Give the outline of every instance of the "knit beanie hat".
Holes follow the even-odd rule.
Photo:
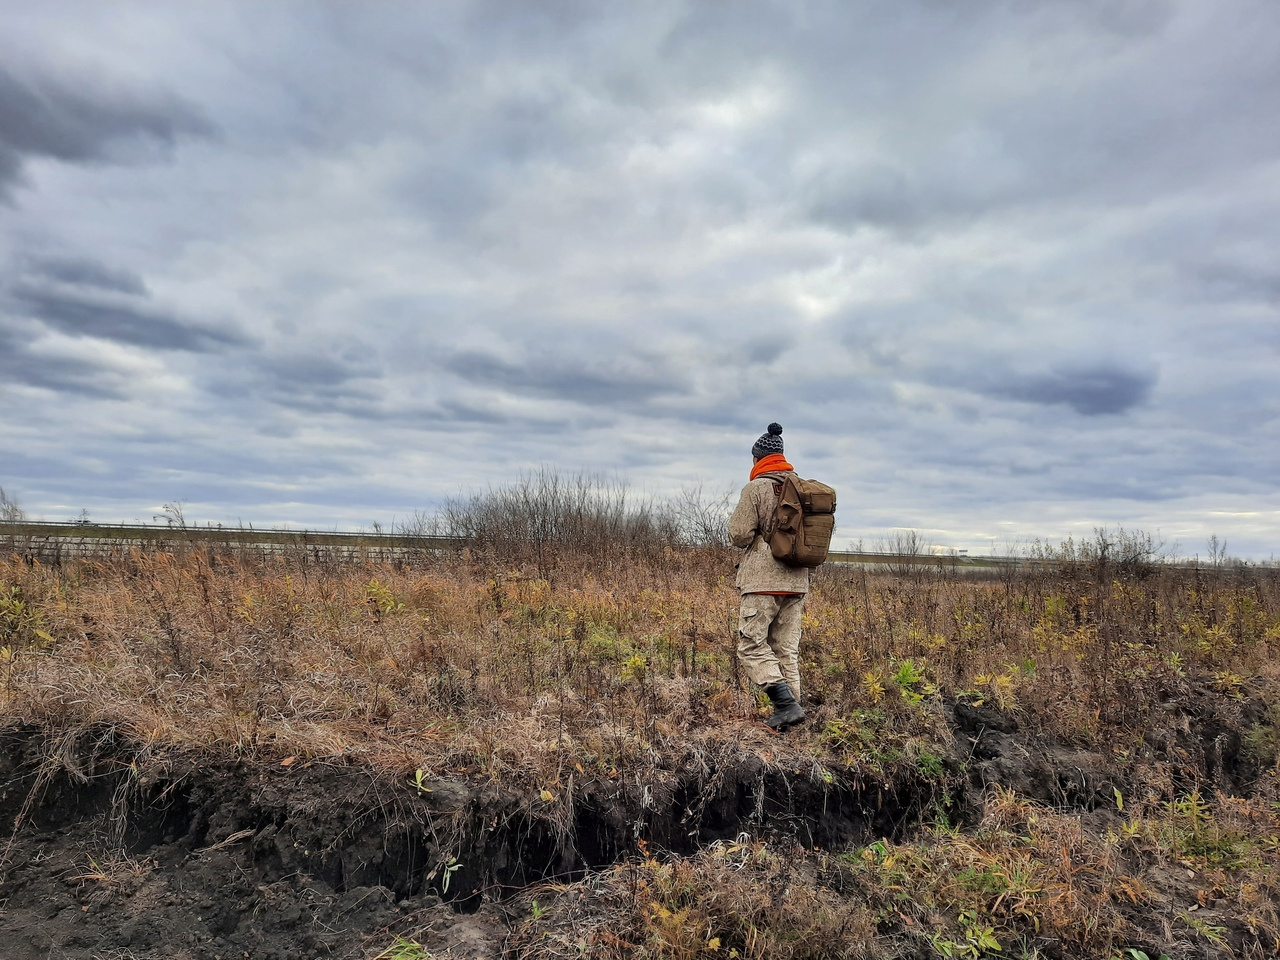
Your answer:
[[[754,444],[752,448],[752,456],[758,458],[773,454],[780,454],[784,452],[783,442],[781,436],[783,428],[777,422],[769,424],[766,434],[765,432]]]

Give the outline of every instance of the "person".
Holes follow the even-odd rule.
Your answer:
[[[786,474],[795,470],[785,458],[781,425],[772,422],[751,449],[754,462],[750,477],[727,524],[731,544],[745,550],[738,564],[736,585],[741,594],[737,654],[751,681],[763,688],[774,708],[765,724],[781,732],[799,723],[806,714],[800,703],[799,651],[804,603],[809,587],[809,568],[788,566],[775,559],[768,542],[777,497]]]

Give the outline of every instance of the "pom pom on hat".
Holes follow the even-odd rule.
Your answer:
[[[757,439],[752,448],[752,456],[758,458],[772,454],[780,454],[784,452],[783,442],[781,436],[783,429],[781,425],[775,422],[768,425],[767,432]]]

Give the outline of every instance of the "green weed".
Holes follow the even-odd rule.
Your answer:
[[[400,937],[396,937],[392,945],[382,952],[376,955],[372,960],[432,960],[432,954],[421,944],[413,940]]]

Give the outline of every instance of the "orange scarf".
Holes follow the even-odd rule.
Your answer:
[[[755,463],[751,471],[750,479],[754,480],[764,473],[786,471],[794,471],[794,467],[779,453],[765,456]]]

